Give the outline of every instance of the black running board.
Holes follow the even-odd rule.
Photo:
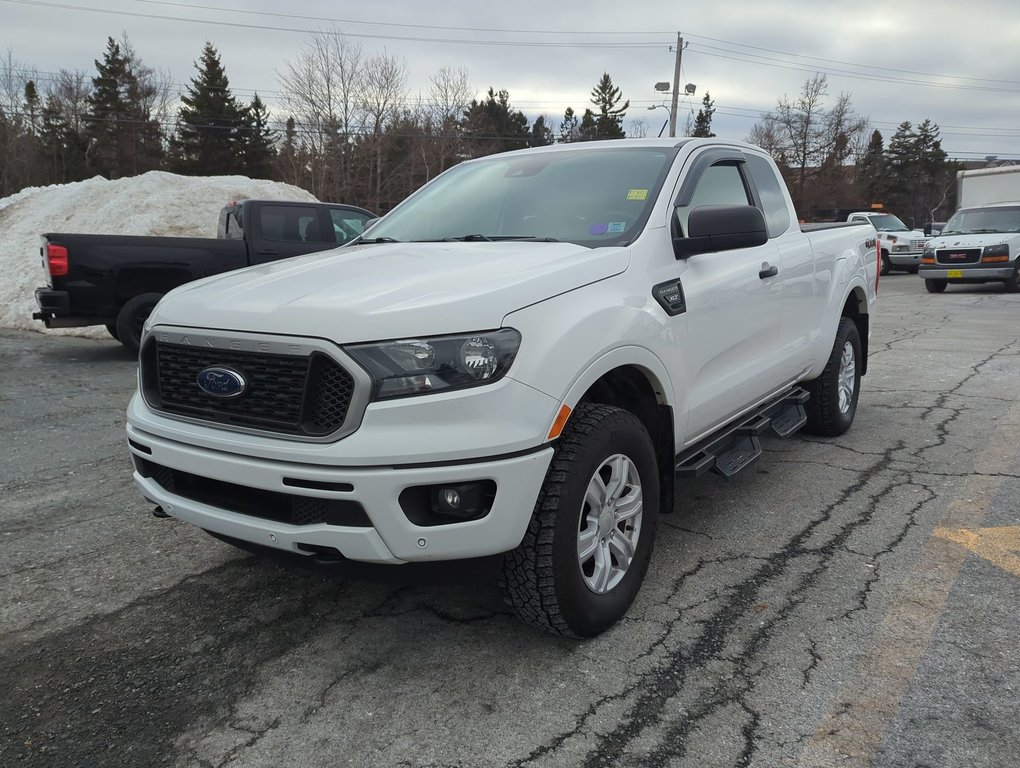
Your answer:
[[[803,427],[807,420],[804,404],[810,395],[805,389],[797,387],[771,401],[676,456],[675,471],[677,478],[691,478],[712,471],[726,478],[732,477],[753,463],[761,456],[762,451],[759,436],[768,430],[780,438],[787,438]]]

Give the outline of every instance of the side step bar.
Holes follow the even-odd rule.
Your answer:
[[[807,421],[804,403],[809,399],[809,393],[798,386],[732,424],[681,453],[676,457],[675,472],[677,478],[693,478],[711,470],[726,478],[730,478],[756,461],[762,454],[759,436],[767,430],[781,438],[786,438],[798,431]]]

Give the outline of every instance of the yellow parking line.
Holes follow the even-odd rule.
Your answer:
[[[1001,569],[1020,578],[1020,558],[1014,552],[1020,551],[1020,525],[994,528],[986,528],[974,530],[939,528],[935,530],[934,535],[960,545],[992,563]]]
[[[928,540],[919,558],[877,630],[872,648],[851,672],[796,763],[801,768],[819,768],[837,765],[849,768],[870,766],[887,727],[911,681],[932,637],[949,594],[970,549],[959,545],[963,539],[991,554],[990,545],[1001,563],[1012,566],[1014,559],[1007,550],[1014,549],[1016,529],[985,529],[982,537],[979,526],[1004,479],[999,475],[1014,471],[1020,451],[1015,435],[1020,434],[1020,403],[1016,403],[998,424],[987,447],[976,459],[973,466],[984,474],[970,474],[955,486],[956,492],[948,506],[948,519]]]

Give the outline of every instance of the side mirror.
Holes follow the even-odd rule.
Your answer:
[[[708,205],[697,207],[690,212],[688,219],[688,237],[673,237],[673,245],[676,258],[685,259],[696,254],[759,246],[768,243],[768,233],[764,216],[759,208],[752,206]]]

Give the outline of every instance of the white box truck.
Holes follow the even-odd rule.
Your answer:
[[[957,171],[957,209],[971,208],[1001,202],[1020,202],[1020,165]]]

